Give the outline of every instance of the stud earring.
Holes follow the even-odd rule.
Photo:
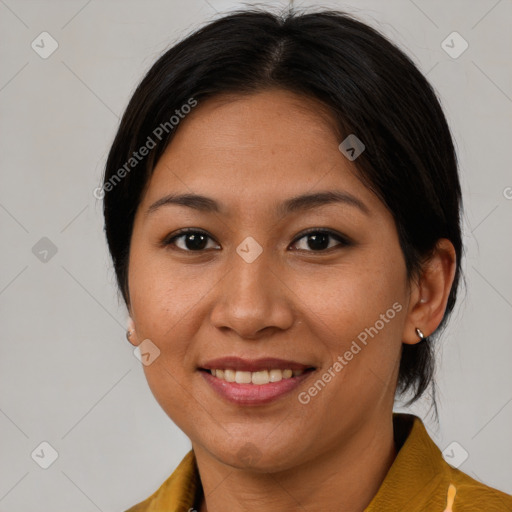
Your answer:
[[[423,340],[425,337],[424,333],[418,328],[416,328],[415,331],[418,336],[421,339],[419,340]]]

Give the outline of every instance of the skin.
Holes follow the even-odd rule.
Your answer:
[[[440,239],[435,254],[415,279],[408,279],[394,220],[382,202],[357,178],[355,167],[338,149],[340,141],[329,114],[314,100],[280,90],[269,90],[248,96],[217,97],[199,104],[181,123],[173,141],[159,160],[136,214],[131,244],[129,269],[130,313],[136,330],[130,341],[135,345],[148,338],[161,350],[160,356],[144,369],[150,389],[166,413],[192,441],[205,495],[200,511],[363,510],[375,495],[395,457],[392,412],[402,343],[418,343],[415,327],[420,327],[426,336],[434,331],[442,320],[455,269],[455,253],[451,242]],[[230,355],[247,358],[276,357],[315,366],[316,370],[297,390],[268,404],[254,407],[231,404],[215,393],[197,368],[207,360]],[[307,405],[299,402],[297,394],[306,390],[346,352],[357,335],[374,324],[396,302],[403,307]],[[277,217],[275,206],[296,195],[326,190],[347,191],[366,205],[367,213],[349,204],[335,203]],[[221,202],[222,213],[202,212],[182,205],[165,205],[146,216],[149,205],[170,193],[199,193]],[[309,228],[324,228],[348,237],[353,244],[343,245],[335,238],[329,238],[329,249],[319,249],[300,233]],[[183,236],[167,247],[161,242],[181,228],[198,228],[209,235],[201,252]],[[248,264],[235,250],[248,235],[254,238],[264,250],[256,260]],[[250,448],[254,457],[242,457]]]

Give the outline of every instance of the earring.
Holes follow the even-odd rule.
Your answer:
[[[418,336],[421,339],[419,340],[423,340],[425,337],[424,333],[418,328],[416,328],[415,331]]]

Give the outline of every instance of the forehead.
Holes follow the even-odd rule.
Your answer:
[[[223,95],[198,104],[192,112],[180,122],[177,132],[155,168],[143,203],[153,202],[168,192],[192,192],[225,197],[239,203],[277,201],[281,196],[285,197],[319,189],[340,188],[364,196],[368,200],[374,200],[373,194],[363,186],[357,177],[355,165],[344,157],[337,147],[341,141],[335,119],[325,106],[316,100],[287,91],[271,90],[243,96]]]

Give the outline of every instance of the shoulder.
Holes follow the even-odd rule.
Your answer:
[[[146,499],[145,501],[135,505],[126,510],[125,512],[144,512],[148,511],[149,504],[148,503]]]
[[[177,510],[187,512],[193,509],[199,495],[202,491],[195,458],[192,449],[183,459],[174,471],[152,495],[128,509],[124,512],[158,512],[166,510],[171,511]]]
[[[445,462],[445,466],[444,470],[445,476],[442,480],[445,487],[448,480],[454,488],[452,492],[454,495],[454,512],[474,512],[478,511],[493,512],[512,512],[512,496],[478,481],[474,479],[465,473],[451,466]],[[447,498],[450,490],[446,489],[445,497]]]
[[[433,511],[458,512],[512,512],[512,496],[479,482],[460,470],[448,464],[443,457],[441,451],[428,434],[420,418],[404,414],[394,414],[394,422],[395,440],[398,451],[397,456],[377,493],[367,508],[365,512],[378,512],[402,510],[409,512],[429,512]]]

